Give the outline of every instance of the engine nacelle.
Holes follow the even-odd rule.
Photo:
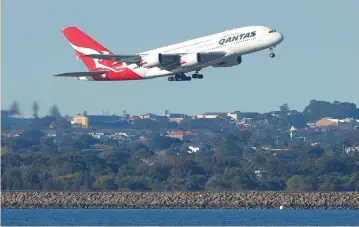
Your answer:
[[[200,54],[201,53],[194,53],[192,54],[187,54],[183,56],[181,56],[180,61],[181,66],[184,67],[190,67],[201,63],[202,62],[202,58]]]
[[[140,61],[141,66],[146,67],[144,68],[149,68],[158,66],[162,64],[163,63],[163,59],[162,54],[158,53],[160,54],[150,54],[146,56],[141,57],[141,63]]]
[[[231,56],[227,58],[223,61],[215,65],[212,66],[214,67],[230,67],[241,64],[242,61],[242,57],[239,55],[233,55],[235,56]]]

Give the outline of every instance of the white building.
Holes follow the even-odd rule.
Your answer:
[[[196,118],[203,119],[212,119],[216,118],[220,116],[225,116],[230,117],[236,121],[238,120],[238,114],[235,112],[206,112],[208,113],[204,113],[196,116],[198,117]]]
[[[200,148],[199,147],[189,146],[188,154],[189,153],[194,153],[200,150]]]
[[[198,117],[196,118],[203,119],[213,119],[218,117],[219,116],[223,116],[227,115],[227,113],[221,112],[206,112],[208,113],[204,113],[196,116]]]

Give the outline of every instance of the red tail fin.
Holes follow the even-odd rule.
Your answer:
[[[75,50],[77,56],[81,59],[88,69],[90,71],[97,69],[110,69],[111,65],[116,61],[110,60],[95,59],[88,57],[81,57],[88,54],[113,54],[110,51],[97,42],[77,28],[75,27],[69,27],[62,29],[64,35],[71,45]]]

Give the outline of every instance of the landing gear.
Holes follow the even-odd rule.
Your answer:
[[[203,79],[203,75],[201,74],[196,73],[192,75],[192,78],[195,79]]]
[[[203,79],[203,75],[198,73],[199,71],[198,69],[192,76],[193,79]]]
[[[168,76],[168,81],[191,81],[192,78],[187,76],[183,73],[178,73],[180,74],[175,74],[175,76],[169,77]]]
[[[272,58],[276,57],[275,56],[274,49],[276,46],[271,47],[269,48],[270,50],[270,55],[268,55]]]
[[[169,77],[168,76],[168,81],[191,81],[192,78],[195,79],[203,79],[203,75],[198,73],[200,71],[198,70],[191,76],[193,77],[186,76],[184,73],[178,73],[173,76]]]

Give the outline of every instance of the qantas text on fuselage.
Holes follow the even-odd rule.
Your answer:
[[[54,76],[70,77],[74,77],[81,80],[102,81],[118,81],[148,79],[160,77],[168,77],[168,81],[189,81],[192,79],[202,79],[203,75],[198,72],[204,68],[211,66],[216,68],[237,66],[242,63],[242,57],[247,54],[269,49],[271,59],[275,57],[274,48],[284,40],[283,35],[275,30],[265,26],[249,26],[238,28],[198,38],[175,44],[136,54],[114,54],[90,37],[76,27],[69,27],[62,29],[64,35],[74,50],[78,58],[82,60],[88,70],[87,72],[73,72],[58,74]],[[193,71],[192,77],[185,75]]]

